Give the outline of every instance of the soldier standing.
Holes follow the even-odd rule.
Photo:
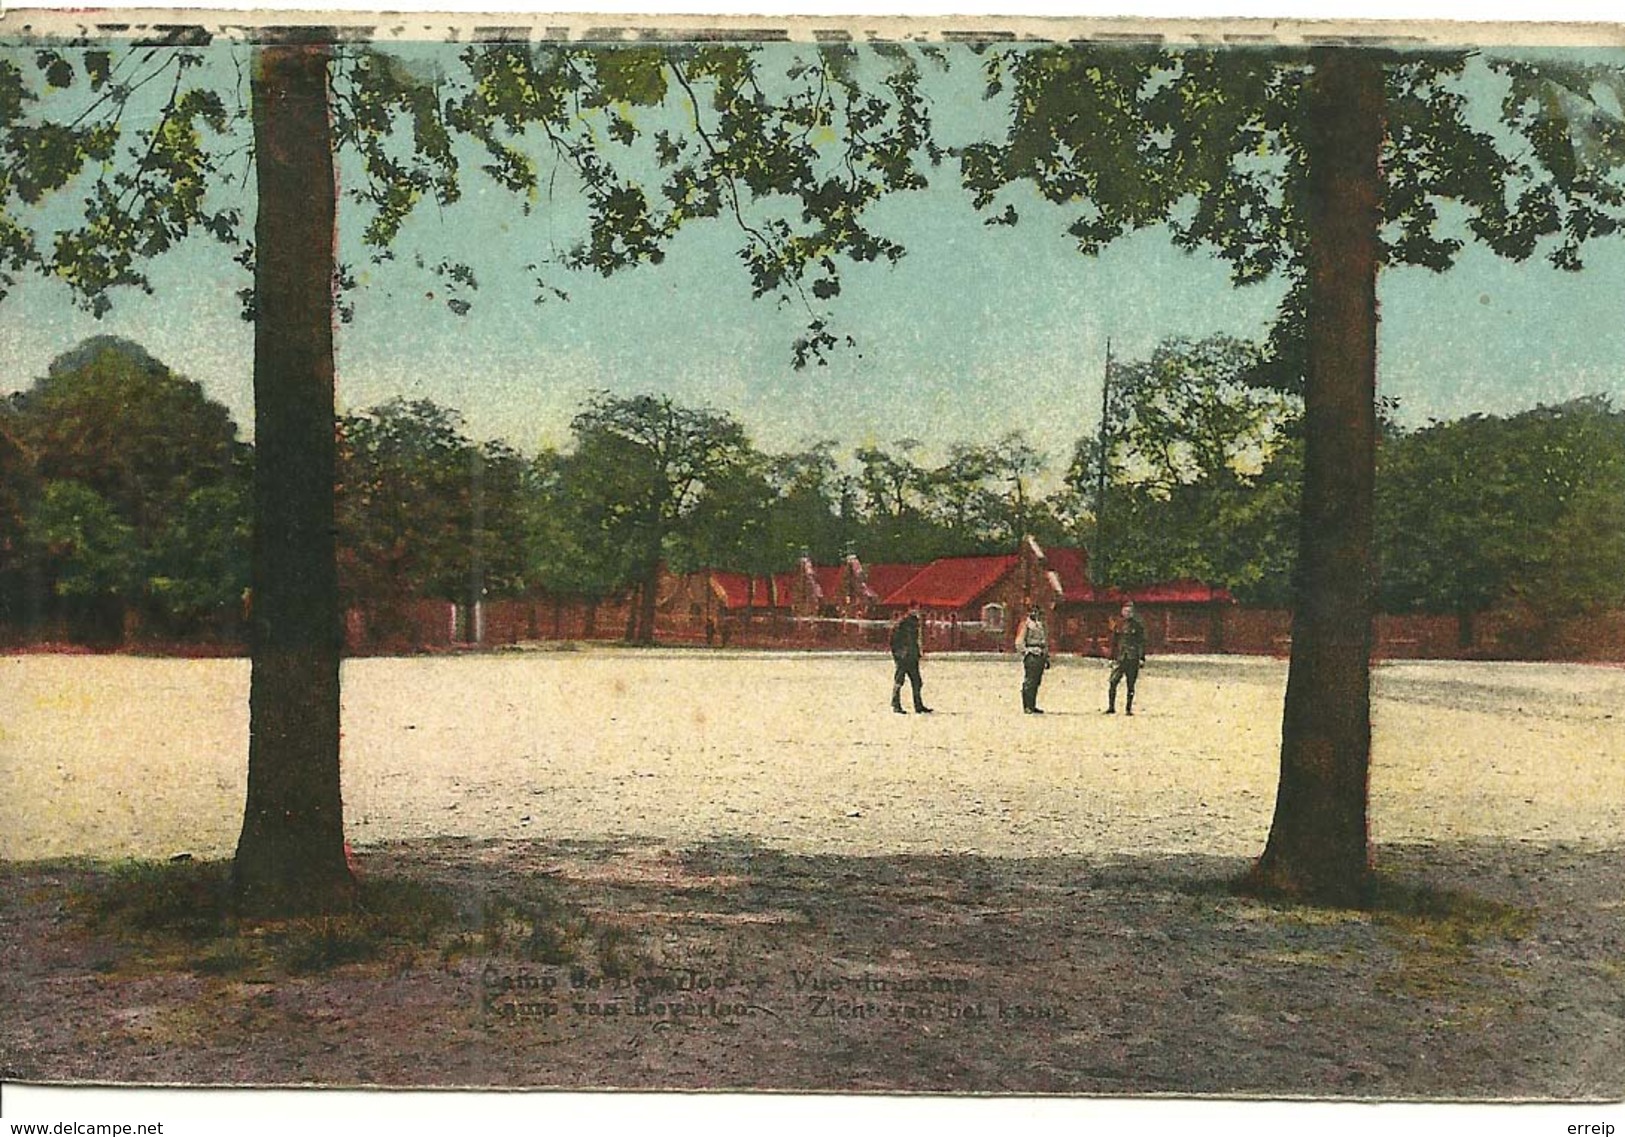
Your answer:
[[[911,602],[907,614],[900,619],[892,630],[890,644],[895,666],[892,705],[893,712],[905,714],[901,701],[902,686],[906,677],[911,685],[915,713],[931,713],[931,708],[924,705],[921,694],[922,682],[920,667],[922,655],[922,626],[918,602]]]
[[[1017,633],[1016,644],[1022,656],[1023,669],[1022,701],[1024,713],[1039,714],[1044,713],[1037,705],[1038,692],[1045,672],[1049,666],[1048,636],[1041,609],[1032,608]]]
[[[1120,681],[1126,680],[1127,687],[1125,713],[1132,716],[1136,682],[1139,671],[1146,658],[1146,634],[1144,624],[1135,613],[1134,605],[1131,601],[1122,607],[1120,617],[1111,623],[1111,651],[1112,665],[1110,673],[1107,714],[1114,714],[1117,690]]]

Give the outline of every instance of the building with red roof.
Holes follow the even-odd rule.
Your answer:
[[[1056,609],[1056,630],[1063,649],[1101,656],[1109,654],[1110,624],[1125,603],[1132,602],[1147,631],[1147,646],[1150,653],[1217,652],[1225,649],[1225,612],[1236,604],[1228,590],[1188,578],[1127,587],[1089,587],[1086,592],[1070,593]]]
[[[1085,601],[1094,598],[1095,590],[1089,579],[1087,550],[1080,548],[1056,548],[1047,551],[1045,558],[1047,570],[1055,574],[1053,585],[1058,595],[1058,602]]]
[[[775,584],[796,618],[825,617],[848,615],[856,586],[853,582],[852,557],[837,565],[816,565],[804,555],[795,571],[776,575]]]
[[[975,605],[1020,566],[1021,557],[1010,555],[942,558],[930,563],[882,600],[888,608],[903,609],[916,604],[934,612],[963,611]]]
[[[860,564],[860,580],[866,600],[871,607],[883,605],[887,598],[901,589],[924,569],[926,565],[915,563],[881,563],[865,566]]]
[[[709,586],[721,607],[731,613],[766,612],[789,607],[788,595],[780,600],[781,582],[772,576],[760,576],[723,570],[706,570]]]
[[[1031,535],[1009,554],[940,558],[924,565],[895,563],[866,564],[855,554],[834,565],[817,565],[805,557],[790,571],[764,576],[711,568],[688,574],[663,574],[657,613],[659,636],[675,641],[741,643],[740,635],[787,645],[882,641],[885,624],[916,603],[923,610],[928,650],[998,650],[1009,647],[1016,628],[1035,606],[1048,611],[1056,650],[1106,654],[1110,622],[1125,601],[1134,601],[1146,626],[1152,652],[1224,651],[1225,612],[1235,604],[1227,590],[1190,578],[1124,588],[1096,586],[1089,578],[1089,556],[1083,548],[1044,549]]]
[[[1234,603],[1234,597],[1224,588],[1207,584],[1193,578],[1182,578],[1173,580],[1125,589],[1122,594],[1138,606],[1154,604],[1195,604]]]
[[[1046,552],[1034,538],[1028,535],[1011,554],[939,558],[922,567],[875,565],[867,569],[869,582],[899,582],[880,595],[877,612],[892,618],[916,603],[925,614],[928,645],[942,649],[1003,647],[1029,611],[1037,606],[1049,611],[1071,592],[1079,594],[1088,588],[1086,555],[1081,549]]]

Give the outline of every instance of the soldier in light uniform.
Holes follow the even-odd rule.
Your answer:
[[[1143,623],[1136,614],[1133,603],[1129,602],[1122,607],[1120,617],[1112,622],[1110,655],[1113,662],[1110,674],[1107,714],[1114,714],[1118,684],[1125,679],[1127,684],[1125,713],[1132,716],[1137,676],[1146,658],[1146,631]]]
[[[1042,609],[1035,607],[1029,611],[1016,635],[1016,645],[1022,656],[1023,669],[1022,701],[1024,713],[1039,714],[1044,713],[1037,705],[1038,692],[1045,672],[1050,662],[1047,630],[1044,623]]]

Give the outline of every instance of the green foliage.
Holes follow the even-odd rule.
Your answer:
[[[1617,232],[1625,214],[1625,71],[1616,66],[1494,60],[1493,67],[1507,79],[1509,88],[1502,105],[1502,118],[1531,145],[1535,162],[1517,168],[1526,184],[1519,197],[1519,209],[1503,219],[1501,214],[1489,209],[1475,228],[1483,236],[1515,241],[1515,253],[1532,246],[1535,238],[1552,234],[1559,238],[1549,255],[1553,265],[1573,271],[1582,267],[1580,249],[1587,240]],[[1545,172],[1544,179],[1533,175],[1535,169]]]
[[[1311,68],[1308,53],[1296,48],[1157,48],[1096,44],[1014,46],[988,56],[988,97],[1009,97],[1011,125],[1004,140],[973,143],[959,151],[962,181],[993,224],[1019,220],[1008,187],[1028,183],[1046,200],[1075,211],[1070,231],[1082,252],[1092,254],[1128,232],[1163,224],[1179,248],[1207,250],[1229,262],[1238,285],[1284,276],[1289,284],[1263,372],[1280,390],[1298,390],[1305,363],[1306,115],[1303,93]],[[1625,217],[1625,126],[1619,94],[1625,87],[1625,68],[1477,58],[1458,52],[1387,52],[1382,243],[1385,262],[1448,269],[1471,236],[1507,258],[1522,260],[1543,249],[1557,267],[1576,269],[1584,241],[1615,232]],[[1486,128],[1473,96],[1500,85],[1500,130]]]
[[[111,505],[91,488],[79,482],[54,480],[47,482],[40,500],[27,520],[28,541],[46,564],[54,592],[61,597],[80,600],[129,597],[139,583],[139,548],[133,527],[124,522]]]
[[[397,399],[340,420],[338,507],[340,587],[348,602],[372,605],[387,637],[389,620],[408,599],[430,597],[467,602],[472,588],[493,596],[521,594],[532,580],[523,542],[516,537],[524,530],[536,489],[532,467],[512,449],[501,443],[476,444],[466,436],[459,413],[429,401]]]
[[[918,493],[925,481],[925,471],[909,458],[909,454],[920,446],[918,439],[906,438],[894,443],[896,453],[876,446],[858,448],[853,454],[862,467],[857,479],[864,495],[867,508],[871,516],[901,519],[913,509],[911,498]]]
[[[836,441],[825,439],[813,443],[802,450],[767,457],[767,479],[775,494],[766,526],[765,548],[786,554],[782,563],[771,566],[775,569],[788,569],[804,554],[823,564],[836,563],[846,550],[851,539],[849,518],[843,515],[842,503],[845,483],[835,456]]]
[[[1164,494],[1181,485],[1212,484],[1247,478],[1261,467],[1296,414],[1295,402],[1258,384],[1256,377],[1262,360],[1256,347],[1224,336],[1195,343],[1176,339],[1159,344],[1148,361],[1126,363],[1114,368],[1107,431],[1112,443],[1107,465],[1124,480]]]
[[[1588,398],[1507,417],[1477,415],[1389,440],[1380,454],[1377,499],[1383,601],[1390,609],[1471,612],[1516,598],[1546,620],[1592,612],[1625,599],[1625,531],[1619,519],[1625,498],[1625,416],[1602,398]]]
[[[597,51],[591,60],[592,68],[602,99],[610,104],[623,103],[639,106],[655,106],[663,101],[668,91],[665,54],[658,48],[627,47]]]
[[[79,480],[107,499],[140,533],[144,543],[152,539],[162,518],[175,515],[188,495],[199,486],[223,484],[238,475],[241,450],[236,438],[236,428],[224,406],[208,398],[198,384],[176,375],[135,343],[113,337],[95,337],[53,360],[47,374],[21,395],[17,405],[19,421],[34,455],[41,478]]]
[[[551,450],[537,457],[533,467],[537,493],[525,515],[525,543],[527,559],[540,586],[559,594],[602,598],[626,585],[631,576],[632,543],[622,544],[632,526],[609,502],[635,492],[631,484],[604,483],[603,477],[617,478],[631,468],[618,461],[618,452],[631,462],[638,457],[624,444],[610,438],[585,438],[569,456]]]
[[[1046,506],[1034,497],[1033,484],[1043,473],[1047,461],[1020,430],[1007,432],[993,443],[980,445],[957,443],[950,446],[945,462],[929,469],[914,465],[905,455],[917,444],[907,439],[897,444],[904,456],[898,458],[875,446],[858,450],[856,456],[864,466],[860,479],[865,488],[872,520],[912,520],[928,534],[925,550],[932,556],[1011,549],[1045,517]],[[902,560],[920,559],[919,552]]]
[[[385,598],[409,595],[457,597],[467,576],[471,518],[471,447],[457,413],[428,401],[394,400],[340,421],[338,512],[341,591],[353,601],[364,596]]]
[[[1158,345],[1148,360],[1127,362],[1113,368],[1104,460],[1108,486],[1104,508],[1097,499],[1103,459],[1097,439],[1081,441],[1066,477],[1095,518],[1096,565],[1114,585],[1191,577],[1227,587],[1247,603],[1284,603],[1289,597],[1301,467],[1296,401],[1267,387],[1260,350],[1253,346],[1223,337],[1197,342],[1174,340]]]
[[[20,51],[0,58],[0,148],[12,159],[0,167],[0,297],[15,283],[19,270],[35,271],[66,281],[77,301],[98,316],[109,310],[111,291],[129,286],[151,291],[143,264],[199,230],[233,246],[239,242],[240,212],[232,206],[212,206],[209,193],[222,180],[226,144],[245,112],[228,108],[220,93],[207,87],[201,53],[184,49],[106,51],[66,47],[36,52],[33,64],[44,86],[31,87]],[[49,252],[41,250],[38,231],[53,228],[36,212],[49,196],[72,187],[83,188],[84,204],[80,219],[51,233]],[[125,129],[126,117],[143,122],[143,127]]]
[[[871,232],[862,218],[887,193],[925,187],[918,163],[938,158],[915,58],[907,51],[879,53],[862,69],[844,52],[808,49],[777,72],[756,48],[739,44],[603,45],[485,45],[465,51],[454,68],[415,63],[372,49],[346,53],[334,69],[337,137],[359,154],[366,182],[350,194],[370,211],[363,235],[378,260],[391,258],[402,228],[424,200],[447,206],[465,194],[465,166],[471,164],[498,186],[518,194],[527,213],[562,180],[586,206],[585,232],[554,263],[606,275],[639,263],[659,263],[670,239],[691,221],[727,217],[743,237],[739,254],[758,296],[773,294],[806,310],[809,331],[793,345],[798,364],[815,360],[839,342],[823,304],[839,293],[838,257],[857,263],[898,259],[903,249]],[[563,294],[536,262],[539,300]],[[447,303],[462,312],[470,301],[458,296]]]
[[[82,615],[83,602],[96,598],[109,607],[100,622],[117,624],[117,609],[139,607],[167,633],[186,634],[234,622],[247,586],[248,486],[246,452],[226,409],[131,342],[99,336],[56,358],[45,376],[14,398],[6,418],[10,460],[19,470],[24,519],[15,538],[56,597],[73,600]]]
[[[918,69],[924,50],[894,48],[862,54],[843,46],[770,53],[745,44],[549,44],[472,46],[453,62],[417,53],[341,47],[334,56],[331,87],[336,145],[357,156],[362,178],[346,192],[363,210],[362,239],[379,261],[396,257],[406,224],[426,201],[444,209],[466,196],[472,172],[519,196],[526,213],[557,186],[583,202],[584,226],[552,264],[605,274],[662,259],[669,239],[691,221],[726,217],[742,236],[739,254],[757,295],[772,294],[805,310],[808,331],[793,344],[797,363],[814,361],[841,342],[826,304],[840,292],[839,262],[896,261],[904,250],[873,231],[864,218],[884,196],[926,186],[922,165],[940,158]],[[0,63],[0,208],[0,297],[24,270],[58,278],[88,310],[105,314],[119,288],[151,288],[144,264],[199,231],[230,245],[245,267],[255,260],[239,212],[220,191],[250,177],[249,112],[193,48],[95,49],[66,46],[33,54],[8,49]],[[473,269],[440,262],[448,307],[461,314],[472,304]],[[81,218],[65,226],[40,210],[49,197],[66,191],[83,195]],[[539,299],[565,295],[536,262]],[[245,315],[254,317],[252,289],[245,291]]]
[[[664,396],[646,395],[622,397],[599,391],[571,421],[578,448],[570,463],[567,483],[578,490],[578,516],[594,537],[601,565],[626,584],[637,583],[645,600],[635,636],[643,641],[652,638],[651,616],[656,573],[670,541],[693,529],[695,508],[710,493],[719,503],[730,489],[736,490],[751,449],[742,427],[726,413],[683,406]]]
[[[1530,577],[1514,587],[1521,598],[1546,619],[1595,614],[1604,610],[1625,608],[1625,507],[1625,478],[1616,464],[1599,478],[1598,483],[1584,487],[1574,495],[1554,525],[1549,550]]]
[[[27,503],[34,492],[34,463],[31,455],[24,447],[21,425],[9,400],[0,400],[0,552],[8,564],[13,564],[20,553]]]
[[[249,586],[251,521],[249,494],[246,479],[195,489],[181,504],[175,517],[159,532],[149,553],[147,588],[153,605],[166,615],[171,630],[181,635],[193,632],[212,618],[226,618],[228,625],[242,605]]]
[[[798,548],[777,544],[784,539],[774,524],[779,498],[768,477],[767,460],[752,451],[714,476],[698,499],[683,528],[670,543],[674,568],[726,567],[753,574],[770,573],[792,564]]]

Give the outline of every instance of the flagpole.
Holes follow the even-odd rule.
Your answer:
[[[1106,349],[1101,408],[1101,420],[1099,429],[1095,542],[1092,577],[1097,584],[1105,584],[1106,562],[1104,537],[1108,480],[1109,415],[1110,407],[1112,372],[1111,342],[1109,336],[1106,341]]]

